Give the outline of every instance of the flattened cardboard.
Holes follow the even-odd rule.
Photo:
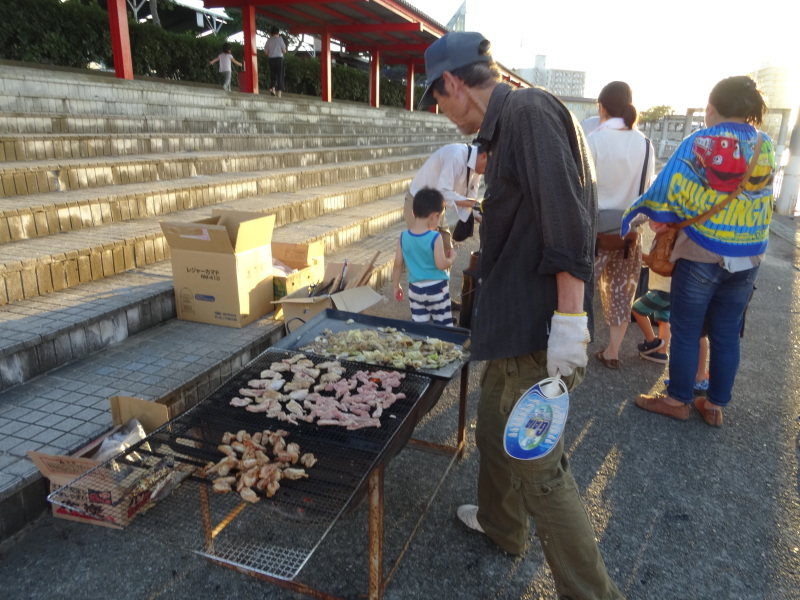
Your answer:
[[[161,222],[162,231],[170,247],[177,316],[184,320],[234,327],[243,327],[271,311],[273,297],[271,238],[276,216],[261,213],[214,209],[210,218],[188,223],[180,222]]]
[[[86,445],[71,456],[47,454],[28,450],[28,455],[40,471],[50,482],[50,493],[70,483],[87,471],[101,464],[91,458],[104,439],[113,433],[132,418],[137,418],[148,434],[169,420],[168,408],[158,403],[142,399],[122,396],[114,396],[109,399],[114,429]],[[110,504],[117,504],[124,499],[114,494],[99,495],[88,489],[75,489],[74,496],[75,503],[88,508],[96,516],[92,516],[55,504],[51,505],[53,517],[120,529],[127,525],[140,507],[133,501],[126,512],[127,518],[122,523],[110,517],[104,509]]]

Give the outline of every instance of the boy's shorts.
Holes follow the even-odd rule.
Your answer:
[[[647,317],[652,316],[656,322],[669,322],[670,316],[670,293],[658,290],[650,290],[644,295],[637,299],[632,306],[632,310],[641,315]]]

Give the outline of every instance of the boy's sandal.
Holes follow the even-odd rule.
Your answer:
[[[613,369],[619,369],[619,359],[608,359],[604,357],[603,351],[598,351],[593,355],[608,368]]]
[[[705,422],[709,425],[715,427],[721,427],[723,422],[723,416],[721,408],[714,410],[707,408],[708,400],[704,397],[699,397],[695,399],[694,404],[695,408],[699,411]]]

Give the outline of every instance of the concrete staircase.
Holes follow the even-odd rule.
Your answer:
[[[212,207],[261,212],[277,216],[273,240],[296,243],[324,240],[327,260],[366,261],[381,250],[371,284],[379,288],[390,276],[395,240],[402,227],[402,202],[409,179],[431,153],[445,143],[464,140],[447,120],[437,115],[296,97],[272,98],[162,82],[116,80],[105,75],[0,65],[0,340],[0,539],[14,533],[47,508],[45,482],[25,453],[29,450],[60,454],[73,452],[111,427],[107,398],[116,394],[142,397],[168,405],[172,416],[188,409],[283,335],[282,323],[269,315],[240,330],[176,320],[169,251],[158,221],[193,221],[210,216]]]

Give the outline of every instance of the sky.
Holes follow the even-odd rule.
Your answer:
[[[797,0],[772,0],[768,3],[746,0],[671,0],[667,2],[648,0],[623,0],[608,2],[581,0],[467,0],[466,29],[480,32],[491,41],[493,57],[507,68],[533,68],[536,55],[546,55],[546,68],[586,71],[585,96],[595,98],[606,83],[616,80],[626,81],[633,89],[635,105],[639,111],[665,104],[681,114],[688,108],[704,108],[711,88],[720,80],[728,76],[748,74],[764,66],[783,66],[795,69],[797,88],[793,109],[800,105],[800,20]],[[464,0],[405,0],[445,26]]]

